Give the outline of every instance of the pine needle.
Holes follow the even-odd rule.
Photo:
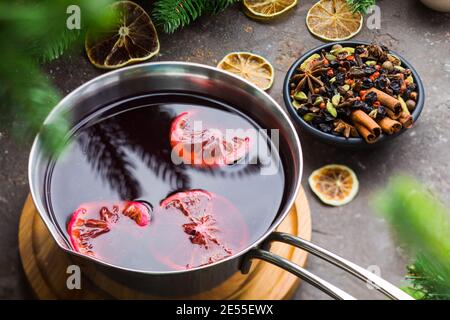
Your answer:
[[[202,15],[206,13],[211,14],[217,14],[229,6],[241,0],[160,0],[155,3],[152,15],[158,25],[162,25],[165,32],[168,33],[173,33],[178,29],[186,26],[197,19]]]
[[[73,44],[77,42],[82,34],[80,30],[64,30],[61,34],[55,37],[54,41],[48,42],[45,47],[41,47],[36,43],[32,48],[33,54],[37,57],[39,61],[44,62],[49,62],[57,59],[63,55]]]
[[[417,298],[426,299],[450,299],[450,214],[442,204],[427,190],[417,182],[410,178],[404,177],[394,178],[386,190],[377,196],[374,203],[379,212],[389,221],[397,235],[416,257],[413,264],[409,266],[407,278],[412,285],[406,290]]]
[[[45,145],[50,152],[57,152],[61,150],[64,133],[67,132],[69,119],[56,119],[43,129],[43,121],[60,99],[60,95],[41,70],[39,63],[53,60],[60,57],[70,46],[82,43],[82,34],[90,27],[103,26],[111,21],[109,17],[104,14],[106,6],[113,0],[42,0],[38,1],[30,0],[24,0],[16,1],[12,0],[7,2],[0,2],[0,38],[5,40],[0,43],[0,50],[2,54],[0,60],[0,129],[9,129],[18,140],[30,140],[37,132],[42,130]],[[66,10],[69,5],[79,5],[82,17],[81,30],[69,30],[66,25],[67,17]]]
[[[367,14],[369,8],[376,4],[376,0],[347,0],[347,2],[351,8],[353,12],[358,12],[362,14]]]
[[[414,263],[408,266],[408,273],[406,276],[411,285],[405,290],[417,299],[426,300],[450,300],[450,274],[443,270],[441,265],[423,255],[419,255]]]
[[[211,14],[217,14],[233,4],[242,0],[214,0],[210,1],[206,1],[207,8],[207,12]]]

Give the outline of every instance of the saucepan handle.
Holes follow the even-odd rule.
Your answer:
[[[273,232],[266,240],[263,247],[269,248],[271,242],[280,242],[292,245],[308,252],[342,269],[365,282],[369,283],[376,289],[388,297],[394,300],[414,300],[413,298],[400,289],[371,272],[341,257],[310,242],[290,234],[279,232]],[[284,258],[274,254],[267,250],[257,248],[248,252],[242,267],[242,273],[248,273],[252,259],[260,259],[271,263],[290,272],[336,299],[343,300],[356,300],[353,296],[347,293],[328,282],[313,274],[307,270]]]

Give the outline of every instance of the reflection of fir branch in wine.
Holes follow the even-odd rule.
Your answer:
[[[173,117],[170,113],[163,111],[154,111],[154,114],[150,117],[144,115],[140,116],[130,113],[122,114],[119,125],[126,136],[127,143],[131,150],[135,152],[155,175],[165,181],[170,181],[172,187],[179,189],[186,189],[190,187],[190,179],[185,173],[184,167],[179,165],[174,164],[171,158],[171,149],[169,135],[169,130]],[[126,130],[127,126],[135,129]],[[139,128],[145,128],[145,130],[139,130]]]
[[[85,154],[92,167],[98,172],[105,182],[109,184],[111,188],[116,190],[123,199],[135,199],[139,197],[141,192],[141,188],[137,179],[133,176],[132,171],[135,168],[128,158],[122,147],[126,141],[120,128],[111,123],[99,123],[87,129],[80,137],[80,143]]]
[[[118,117],[114,117],[87,128],[80,137],[80,142],[89,162],[92,166],[110,186],[113,190],[117,190],[120,196],[125,199],[134,199],[140,197],[141,189],[138,180],[133,174],[134,167],[124,149],[137,155],[155,175],[164,181],[168,181],[174,190],[183,189],[189,189],[191,182],[189,177],[186,173],[186,166],[176,164],[172,161],[169,134],[171,122],[175,115],[165,111],[154,111],[151,117],[136,114],[137,110],[131,113],[123,113]],[[261,164],[237,166],[236,170],[222,170],[218,168],[196,168],[202,172],[215,176],[239,179],[247,175],[259,174],[261,168]],[[145,128],[145,130],[138,129]]]
[[[109,184],[112,189],[116,190],[123,199],[135,199],[141,196],[141,186],[138,180],[133,174],[134,166],[124,150],[125,148],[139,156],[149,169],[153,171],[156,176],[166,181],[171,181],[176,188],[189,188],[189,178],[183,171],[182,166],[177,166],[172,163],[170,157],[170,146],[168,140],[160,137],[161,133],[158,128],[169,128],[171,119],[169,114],[163,112],[151,118],[125,114],[117,118],[111,118],[85,129],[79,141],[85,154],[93,169],[97,171],[105,182]],[[149,130],[142,131],[137,128],[153,128]]]
[[[125,116],[122,126],[130,125],[132,122],[134,128],[148,128],[144,131],[136,130],[126,130],[127,134],[127,139],[131,148],[138,154],[152,171],[166,181],[170,179],[174,188],[181,189],[189,188],[190,181],[188,176],[184,173],[186,166],[174,164],[171,157],[170,134],[169,130],[173,119],[175,115],[161,110],[150,118],[143,116],[139,117],[130,115],[129,119]],[[240,178],[246,175],[257,174],[262,170],[259,162],[258,164],[241,166],[234,171],[226,170],[226,171],[216,167],[196,167],[197,170],[210,175],[231,178]],[[150,154],[145,150],[153,150],[155,153]]]

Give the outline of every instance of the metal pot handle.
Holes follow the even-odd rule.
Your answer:
[[[286,233],[278,232],[271,233],[264,243],[263,248],[256,248],[248,252],[242,265],[241,270],[245,275],[250,270],[251,260],[256,259],[264,260],[288,271],[326,293],[332,297],[339,300],[355,300],[355,298],[349,294],[292,262],[286,259],[272,253],[268,249],[271,242],[280,242],[292,245],[308,252],[342,269],[360,279],[371,284],[374,288],[393,300],[414,300],[413,298],[400,289],[369,271],[343,258],[312,243],[295,236]]]

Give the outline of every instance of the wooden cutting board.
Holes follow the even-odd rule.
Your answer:
[[[24,270],[30,284],[37,298],[42,299],[159,299],[160,297],[150,296],[120,284],[99,271],[92,264],[68,254],[57,246],[37,212],[30,195],[28,196],[22,211],[19,227],[19,249]],[[265,262],[255,260],[249,273],[245,275],[238,272],[220,285],[208,291],[192,296],[182,298],[185,299],[249,299],[253,300],[276,299],[290,299],[298,287],[300,281],[295,276],[277,267]],[[303,189],[299,193],[294,207],[277,230],[297,235],[307,240],[311,240],[311,216],[308,202]],[[285,244],[273,243],[271,251],[304,267],[307,259],[307,253]],[[66,285],[67,277],[67,266],[77,264],[81,269],[81,289],[69,290]]]

